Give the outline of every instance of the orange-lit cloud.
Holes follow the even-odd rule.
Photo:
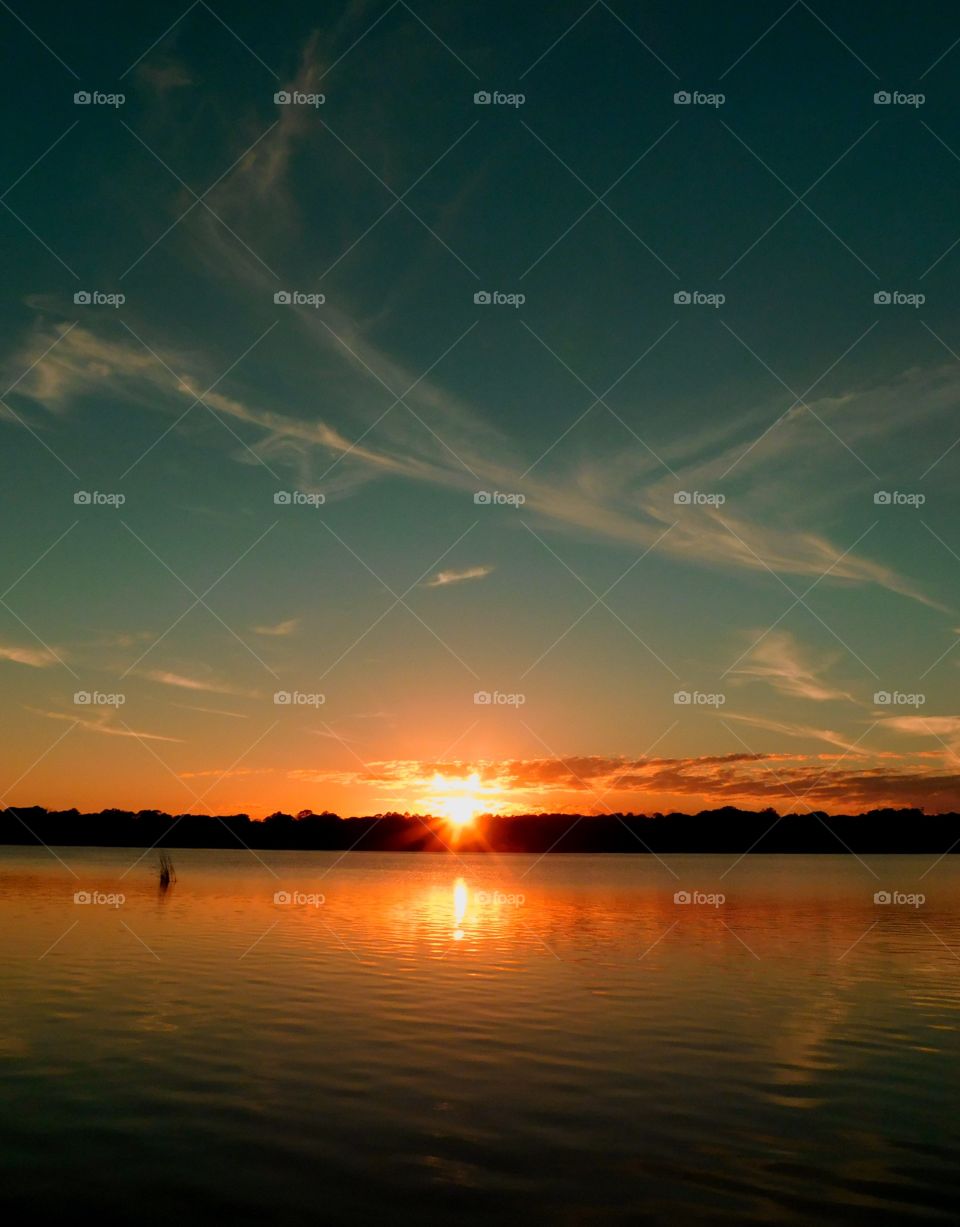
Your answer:
[[[732,754],[684,758],[629,759],[620,757],[580,756],[563,759],[513,759],[500,762],[423,762],[411,760],[377,762],[360,772],[293,770],[289,778],[316,785],[335,784],[394,799],[430,797],[430,784],[439,774],[445,781],[475,778],[477,791],[499,802],[490,808],[511,812],[551,811],[598,812],[630,809],[641,812],[673,805],[686,808],[709,808],[727,805],[774,807],[783,810],[825,809],[835,813],[886,806],[914,806],[937,810],[960,808],[960,773],[939,771],[922,763],[926,755],[903,755],[889,752],[878,756],[883,765],[843,766],[849,755]]]

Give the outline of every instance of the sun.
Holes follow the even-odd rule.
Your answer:
[[[451,824],[457,827],[469,826],[480,812],[475,802],[468,797],[452,798],[446,801],[444,815]]]
[[[462,829],[470,826],[480,814],[490,807],[483,799],[484,790],[480,781],[479,774],[475,772],[465,778],[448,777],[436,772],[431,782],[431,796],[426,799],[432,813],[444,818],[454,829]]]

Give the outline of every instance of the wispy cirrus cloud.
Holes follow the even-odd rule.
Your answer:
[[[481,579],[491,574],[494,569],[492,566],[482,565],[460,570],[441,570],[423,584],[424,587],[433,588],[444,587],[470,580]]]
[[[561,449],[530,455],[524,442],[494,425],[495,418],[477,398],[457,396],[434,375],[414,368],[379,340],[374,321],[344,298],[339,308],[328,302],[321,316],[309,307],[290,306],[286,344],[299,349],[305,367],[323,363],[324,381],[337,395],[309,405],[307,412],[278,392],[205,390],[225,366],[214,354],[198,354],[191,339],[150,338],[169,370],[130,337],[116,341],[96,324],[77,325],[21,383],[17,393],[60,413],[74,396],[101,393],[106,382],[125,400],[175,416],[202,393],[206,405],[258,436],[234,452],[238,461],[288,465],[303,477],[320,472],[341,493],[381,476],[466,492],[482,487],[524,491],[527,511],[546,527],[638,550],[649,548],[670,527],[658,549],[701,566],[805,576],[827,582],[878,586],[930,605],[936,604],[913,578],[867,556],[871,542],[834,541],[833,533],[800,521],[797,507],[810,505],[808,486],[816,486],[821,514],[851,490],[869,501],[871,448],[880,437],[917,447],[917,422],[948,418],[960,389],[958,371],[946,364],[908,371],[874,388],[859,384],[795,405],[766,401],[740,406],[662,444],[656,457],[645,449],[591,447],[564,467]],[[282,107],[270,119],[252,109],[233,126],[239,160],[217,190],[217,210],[274,259],[271,249],[288,252],[305,237],[296,173],[304,152],[337,143],[330,124],[318,124],[309,107]],[[253,260],[213,216],[197,216],[196,256],[213,277],[232,277],[231,291],[267,303],[276,286],[260,259]],[[306,40],[290,89],[319,92],[340,40],[349,48],[364,5],[351,5],[328,35]],[[725,506],[677,509],[672,499],[679,486],[708,491],[724,483],[738,492]],[[46,350],[62,328],[43,321],[12,363],[18,375]],[[377,431],[368,435],[371,381],[404,401],[377,418]],[[347,206],[341,212],[344,255],[357,237],[356,220]],[[843,465],[844,481],[808,481],[827,466]],[[370,174],[345,155],[366,191]]]
[[[162,96],[177,88],[182,88],[193,84],[193,79],[186,65],[180,61],[169,57],[157,60],[147,59],[137,67],[137,78],[150,90]]]
[[[443,388],[423,378],[409,398],[431,430],[391,413],[378,430],[379,444],[358,437],[361,431],[335,425],[314,414],[308,418],[257,405],[215,389],[203,401],[220,414],[261,431],[261,441],[236,452],[238,461],[251,464],[251,453],[292,467],[301,476],[319,463],[336,471],[324,484],[344,492],[373,477],[390,475],[467,493],[483,487],[525,491],[525,510],[547,527],[593,535],[614,544],[643,549],[663,539],[658,549],[698,564],[762,572],[774,571],[837,582],[872,584],[936,607],[936,603],[908,578],[821,533],[796,527],[782,512],[749,519],[724,508],[684,508],[680,515],[672,500],[677,478],[652,479],[654,461],[643,459],[640,473],[629,473],[609,457],[597,457],[593,477],[559,471],[523,476],[527,466],[513,443]],[[162,365],[137,344],[101,336],[78,324],[22,382],[20,392],[54,411],[62,411],[75,396],[101,392],[107,378],[119,396],[155,411],[180,414],[184,397],[192,401],[203,394],[209,380],[189,373],[197,357],[166,348],[160,351],[167,365],[183,374],[176,385]],[[351,365],[366,385],[371,368],[391,387],[402,389],[416,382],[416,375],[370,342],[349,319],[329,313],[337,327],[324,326],[308,316],[299,320],[313,350],[319,345],[334,363]],[[41,326],[10,367],[28,368],[63,330]],[[708,478],[697,466],[677,472],[681,481],[694,487]],[[358,411],[367,401],[358,385],[356,400]],[[782,505],[793,505],[780,488]]]
[[[51,650],[44,648],[31,648],[10,644],[0,644],[0,660],[5,660],[35,668],[47,668],[62,663],[63,654],[60,652],[60,657]]]
[[[29,708],[28,710],[47,719],[69,722],[89,732],[113,736],[133,738],[140,740],[182,743],[183,739],[134,729],[117,723],[118,718],[104,710],[99,710],[90,716]]]
[[[255,692],[248,692],[230,684],[216,679],[208,678],[195,678],[165,670],[146,670],[140,675],[159,684],[184,690],[214,693],[246,697],[256,697]]]
[[[885,727],[909,734],[932,736],[955,736],[960,735],[960,716],[935,716],[912,715],[904,716],[886,717],[882,722]]]
[[[848,692],[826,682],[822,676],[838,658],[837,654],[815,658],[812,652],[804,649],[789,631],[777,630],[766,633],[756,632],[753,646],[746,657],[731,672],[730,676],[764,682],[780,693],[792,697],[821,702],[835,700],[853,700]]]
[[[172,705],[183,710],[195,711],[205,714],[227,717],[238,719],[249,719],[248,715],[223,709],[211,708],[197,705],[179,704]]]
[[[902,734],[930,738],[944,749],[953,761],[960,761],[960,716],[928,716],[919,714],[884,717],[881,721],[883,727]]]
[[[727,712],[722,719],[742,722],[757,728],[789,737],[823,741],[827,744],[849,751],[857,748],[857,743],[841,733],[830,728],[802,723],[770,719],[759,715]]]
[[[255,625],[251,629],[257,634],[269,637],[288,637],[294,634],[299,626],[300,620],[297,616],[274,624]]]

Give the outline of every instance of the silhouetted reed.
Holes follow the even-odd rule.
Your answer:
[[[172,861],[168,854],[164,852],[159,855],[159,884],[162,891],[168,889],[172,882],[176,882],[176,875]]]

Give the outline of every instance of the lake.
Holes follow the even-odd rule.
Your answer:
[[[631,1224],[956,1222],[960,1211],[960,860],[925,857],[856,857],[534,856],[173,851],[177,882],[159,890],[155,855],[128,849],[35,849],[0,847],[0,1200],[22,1214],[145,1223],[486,1223]]]

